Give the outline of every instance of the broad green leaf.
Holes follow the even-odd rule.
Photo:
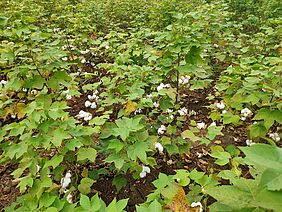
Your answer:
[[[93,148],[80,148],[77,153],[77,159],[78,161],[82,161],[87,159],[91,161],[91,162],[95,162],[97,151]]]

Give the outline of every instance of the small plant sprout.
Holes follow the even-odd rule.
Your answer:
[[[179,116],[183,116],[187,115],[188,111],[184,106],[183,109],[182,107],[179,111],[178,109],[178,113],[181,115]]]
[[[71,182],[71,176],[72,176],[69,170],[63,178],[61,178],[61,186],[64,190],[68,187]]]
[[[165,84],[161,83],[157,88],[157,91],[159,91],[165,88],[169,88],[172,86],[169,84]]]
[[[143,164],[142,169],[142,171],[140,173],[140,178],[142,178],[146,177],[147,173],[150,173],[150,168],[148,166],[144,166]]]
[[[158,127],[158,134],[160,135],[165,133],[166,129],[167,128],[163,125],[161,125],[159,129]]]
[[[193,202],[190,207],[194,208],[198,208],[197,212],[198,211],[199,212],[203,212],[203,207],[201,203],[202,202]]]
[[[178,81],[180,85],[184,85],[189,83],[189,80],[192,78],[188,75],[184,76],[181,76]]]
[[[269,133],[269,137],[275,141],[275,142],[279,142],[280,141],[280,137],[278,133]]]
[[[199,122],[198,124],[197,122],[197,128],[200,129],[204,129],[206,126],[207,125],[203,122]]]
[[[164,148],[163,147],[161,143],[157,142],[155,144],[155,148],[161,153],[163,153]]]
[[[215,104],[217,108],[223,110],[225,108],[225,104],[223,102],[219,102]]]

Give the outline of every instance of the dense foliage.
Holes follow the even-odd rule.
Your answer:
[[[196,1],[176,0],[58,0],[46,1],[24,0],[1,0],[0,6],[0,46],[0,165],[12,164],[16,166],[12,174],[21,194],[5,211],[133,211],[252,211],[280,211],[282,207],[282,153],[280,137],[282,130],[282,26],[281,1],[227,0]],[[131,183],[128,179],[145,183],[149,176],[152,188],[143,201],[129,205],[130,199],[115,198],[108,202],[92,186],[110,178],[116,194]],[[205,170],[194,164],[205,163]],[[235,140],[227,143],[228,134]],[[187,162],[192,154],[196,155],[191,162]],[[236,130],[241,130],[238,137],[234,137]]]

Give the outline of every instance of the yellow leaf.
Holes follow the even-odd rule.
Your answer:
[[[125,111],[128,115],[129,114],[136,110],[137,103],[133,102],[130,100],[129,100],[126,105],[126,107]]]
[[[18,103],[15,108],[15,114],[17,114],[17,117],[20,119],[24,117],[26,113],[24,110],[25,108],[25,104],[23,103]]]
[[[189,208],[188,201],[187,203],[185,192],[182,187],[179,187],[177,192],[173,199],[171,204],[170,207],[174,212],[186,212],[190,211]]]

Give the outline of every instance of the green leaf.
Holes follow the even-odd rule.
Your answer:
[[[87,194],[91,192],[91,186],[92,186],[94,182],[95,181],[89,178],[83,178],[78,186],[78,190],[83,194]]]
[[[273,191],[281,191],[282,189],[282,170],[280,170],[268,168],[263,173],[261,177],[261,182],[259,183],[263,186],[267,186],[267,189]]]
[[[118,192],[119,192],[121,188],[125,187],[127,185],[127,181],[126,178],[120,175],[119,175],[115,177],[112,182],[113,184],[116,188]]]
[[[62,155],[56,155],[52,157],[51,160],[47,160],[45,164],[44,163],[44,167],[47,167],[52,166],[53,168],[54,169],[59,166],[59,165],[63,160],[64,156]]]
[[[95,162],[97,151],[93,148],[80,148],[77,153],[77,159],[78,161],[82,161],[88,159],[92,162]]]
[[[184,170],[180,169],[182,170],[176,170],[176,174],[174,175],[173,179],[176,179],[178,184],[182,186],[187,186],[190,182],[189,173],[188,171],[183,169]]]

